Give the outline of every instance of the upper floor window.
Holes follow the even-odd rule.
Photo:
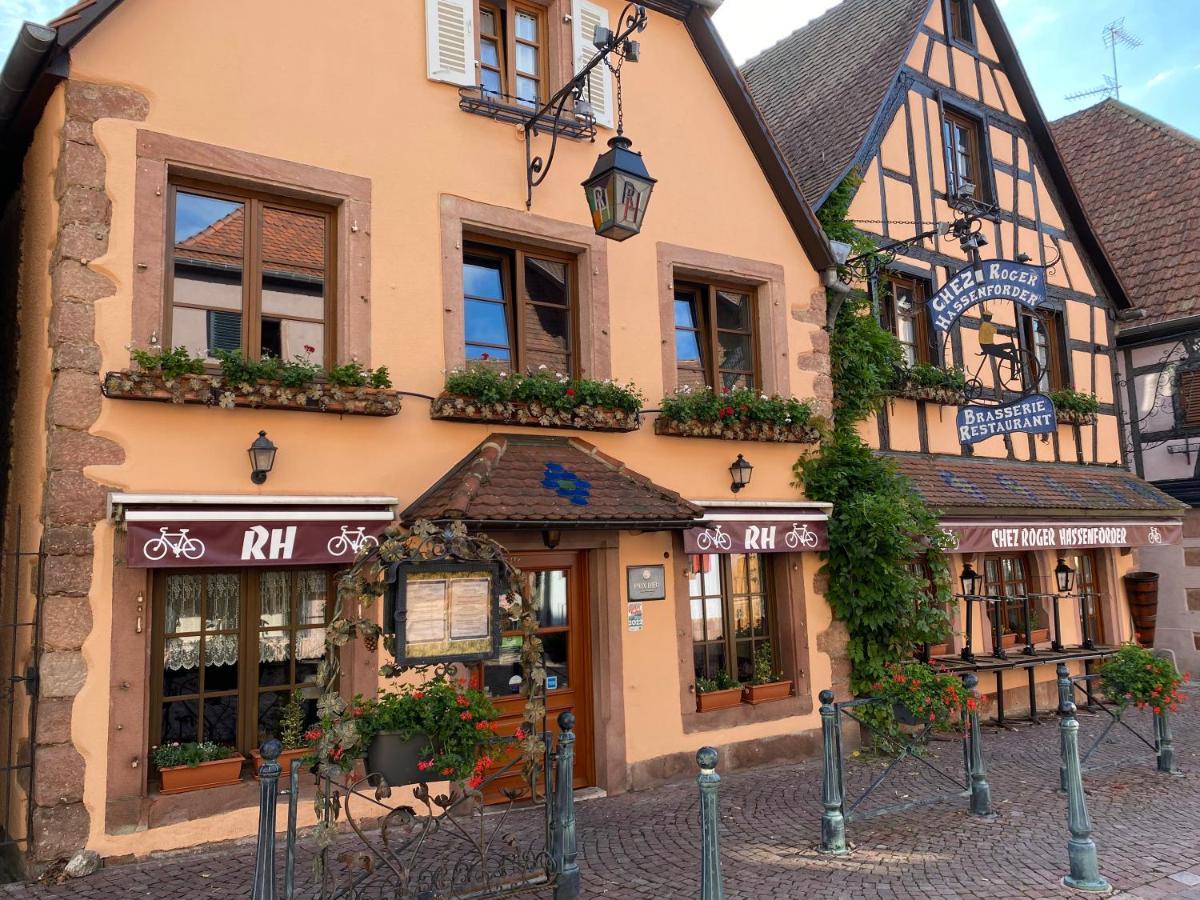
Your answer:
[[[248,358],[274,357],[287,360],[301,356],[320,366],[334,365],[333,210],[267,194],[181,181],[170,186],[170,233],[165,346],[186,346],[194,355],[212,358],[215,350],[239,350]]]
[[[516,371],[532,371],[543,367],[570,376],[577,374],[577,364],[574,290],[575,280],[574,258],[539,249],[471,243],[464,247],[463,267],[465,352],[467,361],[492,361]]]
[[[1180,426],[1191,427],[1200,426],[1200,368],[1181,369],[1177,370],[1175,390],[1177,421]]]
[[[884,294],[881,309],[883,323],[897,338],[901,345],[906,363],[910,366],[920,363],[930,364],[935,363],[929,316],[926,306],[927,290],[924,280],[889,273],[883,283]]]
[[[678,384],[696,388],[710,386],[718,389],[753,388],[760,384],[754,328],[754,296],[745,289],[710,285],[676,283],[674,297],[675,344]]]
[[[1024,348],[1032,355],[1035,371],[1026,371],[1026,388],[1043,392],[1058,390],[1069,386],[1070,379],[1066,364],[1066,355],[1062,314],[1053,310],[1042,310],[1035,312],[1022,310],[1020,315],[1021,341]]]
[[[955,196],[965,192],[977,199],[986,199],[988,186],[981,124],[976,119],[946,108],[943,120],[943,134],[948,195]]]
[[[478,7],[478,43],[480,88],[486,94],[499,99],[511,96],[516,103],[532,108],[547,100],[547,34],[545,10],[539,6],[514,0],[480,0]]]
[[[947,5],[948,23],[949,34],[952,39],[969,45],[974,45],[974,36],[973,19],[970,0],[946,0]]]

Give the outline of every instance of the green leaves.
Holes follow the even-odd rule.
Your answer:
[[[483,403],[538,402],[547,407],[565,412],[581,406],[613,408],[637,414],[642,408],[642,395],[634,384],[623,385],[611,380],[572,379],[561,373],[554,373],[544,367],[529,375],[503,370],[493,363],[471,363],[466,368],[448,373],[444,389],[448,394],[471,398]]]
[[[171,349],[144,350],[130,349],[131,360],[143,371],[158,373],[168,380],[175,379],[182,375],[195,374],[205,374],[205,364],[202,358],[193,357],[187,348],[182,346]]]
[[[154,747],[150,754],[151,762],[160,769],[184,766],[195,768],[202,763],[238,756],[238,751],[232,747],[211,742],[191,742],[181,743],[175,742]]]
[[[742,388],[718,393],[707,387],[696,391],[684,386],[672,396],[663,399],[661,403],[661,416],[670,421],[713,423],[718,422],[751,421],[764,422],[782,426],[806,426],[813,420],[812,404],[794,398],[763,394],[751,389]]]
[[[1067,388],[1050,392],[1049,396],[1057,411],[1073,413],[1082,416],[1095,416],[1099,410],[1099,402],[1095,394],[1088,394]]]
[[[1110,658],[1099,667],[1101,689],[1109,701],[1122,707],[1132,703],[1141,708],[1148,706],[1156,713],[1166,710],[1175,711],[1183,698],[1178,689],[1186,677],[1181,675],[1170,658],[1156,656],[1150,651],[1132,643],[1126,643]]]

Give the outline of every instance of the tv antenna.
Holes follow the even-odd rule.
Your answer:
[[[1142,41],[1125,27],[1123,17],[1107,24],[1102,31],[1104,45],[1112,50],[1112,76],[1104,75],[1104,85],[1099,87],[1073,93],[1066,96],[1065,100],[1078,100],[1100,95],[1120,99],[1120,85],[1118,73],[1117,46],[1123,46],[1133,50],[1142,45]]]

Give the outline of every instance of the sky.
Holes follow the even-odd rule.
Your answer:
[[[1125,28],[1143,42],[1137,49],[1119,47],[1117,61],[1122,100],[1200,138],[1200,104],[1193,99],[1200,94],[1200,0],[997,0],[1046,114],[1051,120],[1096,102],[1103,97],[1066,101],[1065,95],[1101,86],[1112,71],[1111,53],[1101,40],[1104,24],[1124,17]],[[835,0],[727,0],[716,16],[717,25],[737,61],[744,61],[835,4]],[[0,46],[6,54],[22,21],[46,22],[69,4],[70,0],[0,0]],[[642,39],[646,52],[651,52],[652,38],[648,32]]]

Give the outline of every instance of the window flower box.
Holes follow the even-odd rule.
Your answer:
[[[967,381],[964,371],[955,367],[944,369],[925,363],[917,363],[911,366],[905,366],[898,369],[893,383],[887,392],[892,397],[917,401],[923,401],[956,406],[964,405],[967,401]]]
[[[891,387],[888,393],[895,398],[930,402],[950,406],[958,406],[965,405],[967,401],[965,390],[951,387],[923,385],[907,381]]]
[[[290,775],[292,760],[301,759],[312,752],[307,746],[300,748],[282,750],[276,760],[280,767],[280,779],[287,779]],[[251,749],[251,754],[255,778],[259,779],[261,767],[266,760],[258,749]],[[302,765],[301,772],[305,771]]]
[[[751,684],[744,687],[743,701],[751,705],[758,705],[762,703],[785,699],[791,695],[792,687],[792,680],[781,681],[763,684]]]
[[[184,765],[160,769],[161,785],[160,794],[173,794],[239,783],[241,779],[241,769],[244,759],[240,754],[229,758],[199,763],[195,766]]]
[[[1099,403],[1095,395],[1076,391],[1068,388],[1050,392],[1049,396],[1055,407],[1057,422],[1061,424],[1084,425],[1096,425],[1099,408]]]
[[[660,417],[655,421],[655,433],[659,435],[706,438],[740,441],[803,443],[818,443],[821,433],[816,427],[806,424],[781,425],[773,423],[732,420],[712,422],[671,420]]]
[[[1056,421],[1060,424],[1085,425],[1095,425],[1097,421],[1097,414],[1094,412],[1089,412],[1065,409],[1060,409],[1056,407]]]
[[[471,397],[444,393],[431,401],[430,418],[438,420],[474,422],[535,427],[547,427],[612,432],[631,432],[640,428],[640,413],[611,407],[582,405],[563,410],[541,401],[507,400],[490,402]]]
[[[787,397],[769,396],[744,388],[717,393],[708,387],[696,391],[684,385],[675,395],[662,399],[660,416],[655,421],[655,434],[683,437],[697,437],[730,440],[770,442],[815,443],[820,439],[820,417],[813,415],[811,403]]]
[[[736,707],[740,705],[742,698],[742,688],[740,685],[733,688],[701,692],[697,694],[697,711],[704,712]]]
[[[257,380],[235,383],[216,373],[186,374],[169,377],[161,373],[127,369],[106,373],[103,384],[103,393],[107,398],[216,406],[227,408],[237,407],[317,412],[343,415],[396,416],[401,408],[401,398],[397,390],[365,386],[347,386],[324,382],[314,382],[298,387],[286,387],[281,382]]]

